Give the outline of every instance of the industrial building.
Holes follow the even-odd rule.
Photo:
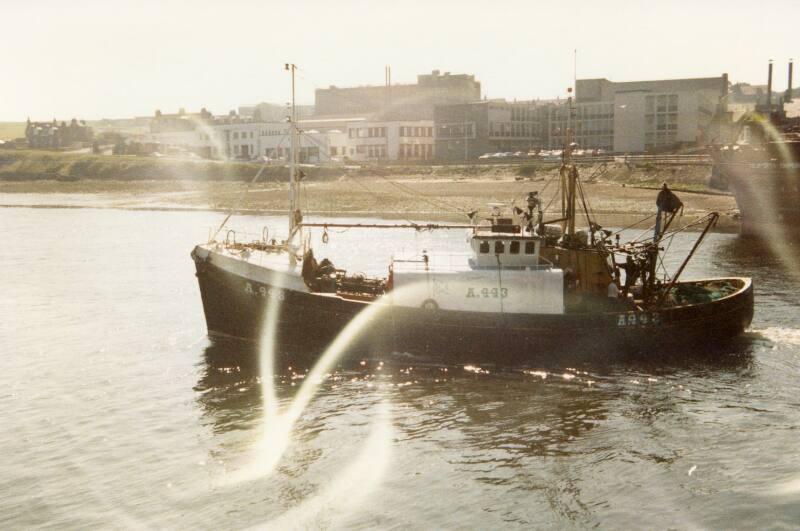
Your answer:
[[[620,153],[656,152],[720,141],[731,118],[727,102],[732,100],[727,75],[706,78],[619,82],[604,79],[577,79],[574,99],[515,101],[481,99],[481,84],[471,75],[453,75],[437,71],[419,76],[416,84],[392,85],[388,68],[385,86],[317,89],[313,116],[302,115],[298,123],[306,138],[299,154],[302,161],[320,163],[331,161],[472,161],[487,153],[527,153],[533,150],[563,148],[569,129],[580,148]],[[263,157],[281,160],[288,156],[288,128],[281,105],[242,106],[242,114],[214,117],[204,109],[198,114],[179,113],[171,115],[156,113],[148,142],[180,147],[208,158],[253,159]]]
[[[546,124],[548,105],[542,102],[530,101],[511,102],[503,100],[483,100],[464,104],[436,106],[434,114],[437,159],[444,161],[465,161],[477,158],[485,153],[498,152],[526,152],[546,146]]]
[[[728,92],[728,76],[724,74],[719,77],[649,81],[613,82],[606,79],[577,79],[574,102],[553,106],[549,118],[549,148],[559,148],[564,145],[568,128],[573,129],[576,142],[583,148],[595,149],[599,148],[620,153],[655,151],[686,145],[703,144],[712,141],[719,132],[720,121],[725,113],[725,97]]]
[[[389,70],[383,86],[366,86],[342,88],[334,86],[315,90],[315,116],[364,116],[374,120],[433,120],[434,108],[439,105],[474,102],[481,99],[481,85],[473,75],[442,73],[436,69],[430,74],[417,75],[417,84],[392,84]]]

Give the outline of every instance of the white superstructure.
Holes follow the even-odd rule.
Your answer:
[[[459,261],[452,258],[423,255],[419,260],[393,260],[391,276],[392,290],[390,294],[392,304],[423,308],[492,313],[564,314],[564,271],[555,267],[540,256],[542,238],[513,224],[511,219],[494,218],[491,225],[478,227],[470,233],[471,255]]]
[[[389,295],[391,304],[429,309],[436,309],[492,313],[564,314],[564,286],[563,271],[555,268],[535,270],[505,269],[456,269],[420,268],[418,264],[409,268],[407,263],[395,262],[393,273],[393,289]]]

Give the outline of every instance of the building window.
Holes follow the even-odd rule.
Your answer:
[[[669,111],[672,112],[677,112],[678,108],[678,95],[676,94],[671,94],[673,95],[669,95]]]
[[[647,96],[645,100],[645,107],[646,113],[651,114],[654,112],[654,103],[655,97],[653,96]]]

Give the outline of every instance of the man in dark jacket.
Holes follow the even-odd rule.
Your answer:
[[[662,212],[666,218],[666,214],[672,214],[676,213],[683,208],[683,204],[679,198],[669,189],[667,183],[663,182],[662,188],[657,197],[656,204],[658,209],[656,223],[654,233],[654,240],[659,239],[662,220]]]

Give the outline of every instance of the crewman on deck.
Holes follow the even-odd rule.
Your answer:
[[[612,280],[608,285],[607,292],[607,297],[610,299],[615,300],[619,298],[620,290],[616,282],[617,281]]]
[[[639,275],[639,269],[638,265],[632,256],[628,255],[624,264],[620,264],[620,266],[625,272],[625,281],[623,291],[626,296],[634,285]]]
[[[657,215],[654,233],[654,240],[657,240],[660,235],[662,220],[662,214],[673,214],[683,208],[683,204],[679,198],[669,189],[667,183],[664,182],[656,200],[657,211]]]

